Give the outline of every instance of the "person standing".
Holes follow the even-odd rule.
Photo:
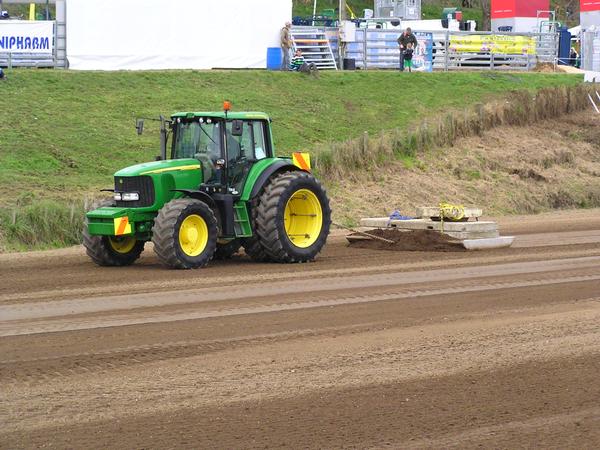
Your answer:
[[[412,72],[412,60],[414,51],[412,43],[407,43],[407,48],[403,51],[404,55],[404,69],[408,69],[408,72]]]
[[[577,67],[577,66],[579,55],[574,47],[571,47],[569,60],[569,64],[572,66]]]
[[[290,70],[290,54],[292,46],[292,42],[290,32],[291,26],[291,22],[286,22],[284,27],[281,30],[280,38],[280,42],[283,58],[282,56],[282,61],[281,70]]]
[[[413,50],[418,44],[417,40],[409,26],[400,36],[397,41],[399,45],[400,49],[400,71],[404,71],[404,55],[409,43],[412,44]]]

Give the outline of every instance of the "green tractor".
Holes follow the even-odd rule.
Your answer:
[[[292,158],[276,157],[268,114],[257,112],[229,112],[230,106],[226,101],[224,112],[183,112],[172,115],[170,120],[161,119],[161,154],[156,161],[131,166],[114,173],[114,199],[87,213],[83,241],[87,254],[100,266],[122,266],[131,264],[139,258],[146,242],[152,241],[159,260],[169,268],[187,269],[204,267],[212,258],[229,258],[242,247],[253,260],[287,263],[313,261],[326,242],[331,222],[331,211],[325,190],[310,171],[310,161],[307,154],[295,153]],[[140,118],[136,125],[138,134],[142,134],[144,123]],[[171,142],[169,158],[167,152],[169,138]]]

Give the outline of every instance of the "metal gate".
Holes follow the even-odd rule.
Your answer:
[[[443,31],[432,31],[433,39],[432,57],[434,70],[532,70],[539,63],[547,63],[554,64],[558,55],[559,34],[555,33],[528,33],[524,34],[510,33],[498,33]],[[356,31],[356,41],[347,44],[346,53],[346,58],[354,59],[357,67],[365,69],[393,69],[398,67],[400,52],[397,40],[400,35],[400,30],[374,29],[360,29]],[[482,40],[489,39],[493,36],[505,36],[509,41],[512,37],[533,41],[534,51],[513,54],[482,50],[474,52],[457,51],[452,49],[452,43],[456,40],[471,36],[475,39]]]

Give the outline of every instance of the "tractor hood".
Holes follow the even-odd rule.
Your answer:
[[[156,161],[138,164],[121,169],[115,173],[115,177],[128,177],[144,175],[149,175],[174,172],[179,171],[200,170],[200,162],[196,159],[191,158],[187,159],[181,159],[161,161]]]

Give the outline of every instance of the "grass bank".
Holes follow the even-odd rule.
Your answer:
[[[556,118],[576,113],[590,107],[587,95],[596,92],[592,85],[581,84],[576,86],[566,86],[540,89],[536,92],[516,91],[507,99],[477,104],[460,112],[449,112],[433,119],[426,118],[415,127],[398,128],[390,132],[383,132],[371,139],[366,131],[360,138],[317,146],[315,150],[315,168],[323,177],[339,179],[372,173],[393,160],[412,161],[425,152],[434,148],[453,146],[459,139],[477,135],[481,136],[485,131],[505,125],[523,127],[543,120]]]
[[[574,85],[582,82],[579,76],[550,74],[446,73],[420,74],[403,74],[392,72],[328,72],[315,79],[294,74],[260,71],[206,71],[122,72],[118,73],[16,70],[8,72],[8,79],[1,84],[0,109],[0,204],[13,204],[22,196],[67,200],[82,196],[110,184],[112,173],[125,166],[153,159],[158,152],[158,130],[150,124],[142,138],[135,134],[133,125],[135,116],[153,117],[181,110],[219,110],[223,99],[231,99],[236,110],[260,110],[268,112],[274,120],[275,145],[282,155],[298,149],[311,149],[319,143],[341,141],[368,133],[412,126],[423,119],[453,110],[461,111],[471,105],[503,97],[513,90],[532,90],[559,85]]]
[[[120,168],[139,162],[152,160],[158,152],[158,131],[150,126],[141,138],[136,135],[133,128],[135,116],[153,117],[181,110],[218,110],[223,99],[233,100],[235,110],[262,110],[272,115],[276,148],[281,155],[295,150],[310,150],[361,136],[366,132],[373,137],[383,131],[415,129],[424,120],[471,108],[474,104],[505,99],[515,90],[531,92],[554,86],[573,86],[581,83],[581,77],[555,74],[465,73],[402,74],[388,71],[322,73],[317,80],[293,74],[259,71],[213,71],[119,72],[115,73],[30,70],[13,70],[1,85],[0,114],[0,249],[43,248],[77,243],[85,199],[92,198],[99,189],[111,185],[113,173]],[[324,174],[331,170],[323,166]]]

